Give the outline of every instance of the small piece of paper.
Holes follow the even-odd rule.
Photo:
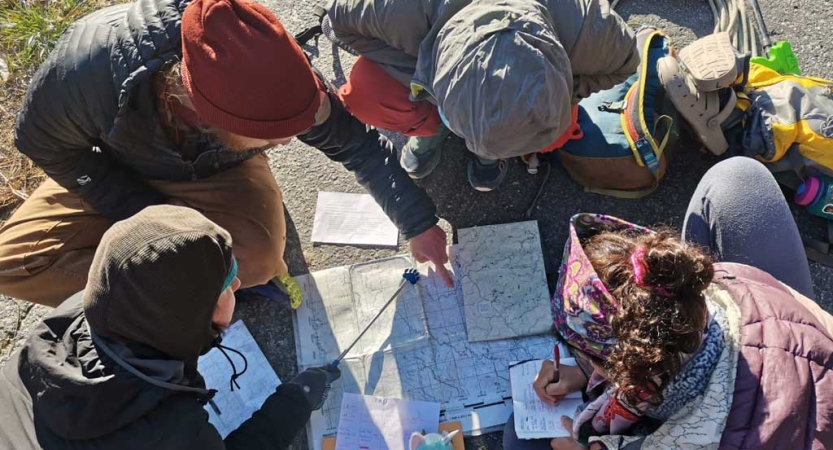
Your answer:
[[[515,429],[517,436],[521,439],[531,439],[565,437],[569,437],[571,433],[562,426],[561,421],[562,416],[574,417],[577,409],[582,403],[581,392],[575,392],[567,395],[557,405],[550,405],[543,402],[534,390],[533,383],[541,367],[543,360],[533,360],[511,367],[510,372],[514,413]],[[574,358],[562,358],[561,365],[576,365]]]
[[[336,450],[409,450],[408,440],[413,432],[435,432],[439,425],[440,403],[413,401],[345,393],[343,397],[336,441]]]
[[[398,230],[381,208],[369,194],[359,194],[324,192],[319,191],[312,233],[312,243],[320,243],[396,247],[398,243]]]
[[[204,407],[209,416],[209,421],[218,431],[223,438],[236,429],[261,407],[265,401],[277,388],[281,382],[246,327],[243,321],[237,321],[229,327],[223,336],[223,345],[236,350],[244,355],[248,364],[246,372],[237,379],[240,388],[231,391],[230,380],[233,373],[231,365],[223,354],[216,348],[199,358],[198,367],[208,389],[216,389],[217,393]],[[230,351],[229,356],[240,371],[246,366],[240,356]]]

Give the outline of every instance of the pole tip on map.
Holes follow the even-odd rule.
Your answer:
[[[417,270],[415,269],[406,269],[403,274],[403,278],[411,284],[414,285],[417,283],[420,278],[420,276]]]

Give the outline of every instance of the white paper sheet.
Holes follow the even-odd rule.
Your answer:
[[[353,394],[344,394],[341,407],[341,413],[336,441],[336,450],[407,450],[410,436],[413,432],[436,431],[439,424],[440,403],[402,400],[397,399]]]
[[[268,396],[272,394],[281,382],[246,327],[242,320],[231,325],[223,337],[223,345],[234,349],[245,355],[248,365],[246,372],[237,379],[240,388],[231,392],[229,381],[233,373],[232,367],[217,347],[198,359],[198,369],[204,378],[208,389],[216,389],[217,393],[205,407],[211,424],[215,426],[220,434],[224,438],[238,427],[263,405]],[[239,372],[245,364],[239,356],[232,352],[228,352]]]
[[[575,392],[568,395],[556,405],[550,405],[542,402],[534,390],[532,384],[541,367],[542,360],[535,360],[516,365],[510,369],[514,414],[515,428],[517,435],[520,439],[530,439],[564,437],[569,437],[569,432],[561,425],[561,416],[567,416],[573,418],[582,401],[581,392]],[[574,358],[562,358],[561,365],[575,366]]]
[[[396,247],[398,243],[398,230],[371,196],[367,194],[360,194],[325,192],[319,192],[312,231],[312,242],[321,243]]]

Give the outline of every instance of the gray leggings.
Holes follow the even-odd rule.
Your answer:
[[[698,185],[690,202],[683,227],[685,240],[711,248],[719,261],[740,263],[756,267],[765,271],[810,299],[815,299],[809,266],[801,239],[789,208],[779,187],[769,171],[759,162],[751,158],[734,157],[717,164],[706,173]]]
[[[787,204],[776,182],[768,170],[753,158],[734,157],[717,164],[706,173],[698,185],[690,202],[683,227],[684,239],[711,249],[719,261],[742,263],[762,269],[809,298],[815,298],[809,267],[799,233]],[[505,450],[550,450],[550,439],[522,440],[516,436],[513,415],[504,428],[503,445]]]

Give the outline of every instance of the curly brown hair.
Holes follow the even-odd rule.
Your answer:
[[[584,251],[602,281],[619,304],[619,313],[612,318],[611,323],[617,342],[607,360],[602,363],[612,384],[617,387],[632,405],[644,400],[656,405],[662,402],[661,389],[655,389],[657,378],[661,387],[679,373],[682,367],[684,354],[690,354],[698,350],[707,321],[707,308],[703,293],[714,277],[713,260],[707,252],[693,245],[682,242],[677,233],[662,228],[652,235],[632,230],[604,231],[584,241]],[[644,262],[645,272],[641,286],[636,283],[631,256],[639,247],[645,250]]]

